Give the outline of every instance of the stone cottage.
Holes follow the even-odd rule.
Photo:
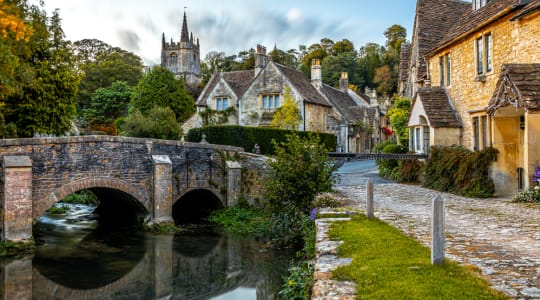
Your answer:
[[[270,126],[275,111],[281,106],[286,88],[290,90],[293,99],[299,109],[302,121],[298,127],[299,131],[311,131],[333,133],[338,137],[338,151],[349,152],[357,152],[368,151],[380,140],[380,131],[381,114],[376,98],[356,93],[349,88],[347,74],[343,72],[339,90],[322,83],[322,69],[319,61],[314,59],[311,71],[311,79],[296,69],[273,62],[267,56],[265,47],[258,45],[256,51],[254,70],[230,72],[220,72],[213,74],[208,83],[197,100],[196,104],[198,113],[185,123],[184,131],[207,124],[232,124],[246,126]],[[359,125],[363,126],[363,131],[358,130]]]
[[[410,148],[418,152],[428,152],[431,145],[447,145],[458,144],[475,151],[492,146],[500,151],[492,169],[491,176],[495,184],[497,195],[508,195],[531,185],[531,178],[540,160],[540,0],[475,0],[471,3],[454,0],[418,0],[413,34],[410,45],[405,44],[401,63],[400,86],[401,93],[412,98],[412,109],[408,125],[410,129]]]

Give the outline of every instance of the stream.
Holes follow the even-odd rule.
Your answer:
[[[152,234],[130,228],[121,229],[101,226],[94,212],[95,207],[86,205],[57,203],[57,207],[67,205],[69,209],[66,215],[44,214],[34,226],[34,235],[37,247],[33,256],[0,259],[0,266],[3,277],[1,292],[4,299],[221,299],[274,299],[294,255],[294,250],[286,251],[269,248],[265,240],[252,237],[242,237],[227,233],[222,229],[206,224],[182,225],[183,231],[175,234]]]

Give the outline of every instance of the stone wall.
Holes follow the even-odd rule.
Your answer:
[[[510,63],[538,63],[540,59],[540,15],[536,13],[519,20],[511,21],[512,13],[486,26],[463,38],[456,43],[435,53],[430,59],[430,74],[433,85],[439,85],[439,58],[447,54],[451,56],[451,85],[446,88],[463,125],[461,132],[460,143],[469,149],[473,150],[473,117],[486,116],[486,108],[493,95],[500,76],[502,65]],[[511,194],[517,190],[517,168],[523,168],[527,177],[536,158],[527,153],[531,147],[523,144],[523,139],[520,135],[519,128],[519,115],[525,113],[522,111],[500,117],[496,115],[488,125],[489,143],[499,150],[499,158],[494,164],[492,175],[499,195]],[[491,33],[493,52],[492,56],[493,68],[479,79],[476,71],[475,44],[476,39]],[[529,138],[528,143],[537,144],[538,140]],[[531,136],[536,135],[528,131]],[[519,147],[529,148],[524,150]]]

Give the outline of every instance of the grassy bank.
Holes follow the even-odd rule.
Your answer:
[[[351,222],[342,222],[334,224],[329,233],[332,239],[345,241],[343,245],[339,248],[340,256],[353,258],[351,265],[339,268],[332,273],[336,279],[353,281],[358,284],[357,299],[510,299],[506,296],[490,288],[486,281],[480,277],[476,269],[461,266],[456,263],[447,260],[445,266],[431,266],[430,250],[411,238],[403,234],[398,230],[379,220],[368,220],[363,216],[355,216]]]

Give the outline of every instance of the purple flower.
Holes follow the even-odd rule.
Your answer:
[[[316,219],[317,215],[317,208],[313,208],[311,211],[310,218],[313,222]]]

